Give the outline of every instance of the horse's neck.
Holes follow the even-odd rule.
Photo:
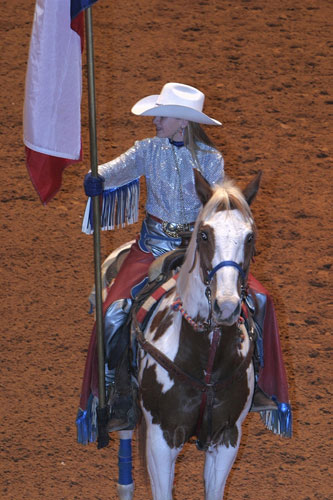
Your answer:
[[[184,263],[179,273],[177,281],[177,288],[176,292],[182,302],[184,308],[189,315],[194,318],[200,316],[202,320],[207,320],[209,313],[208,301],[205,294],[206,287],[203,283],[200,274],[199,267],[197,261],[193,269],[191,259],[186,258]]]

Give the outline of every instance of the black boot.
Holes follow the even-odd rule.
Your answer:
[[[138,400],[138,388],[135,379],[131,377],[128,349],[126,349],[116,368],[115,377],[115,382],[110,387],[108,400],[108,404],[110,409],[110,416],[107,427],[109,432],[124,430],[133,430],[135,427],[138,420],[139,413]]]
[[[260,389],[258,385],[256,385],[255,391],[253,397],[252,405],[250,409],[250,412],[257,412],[271,410],[277,410],[278,408],[277,404],[271,399]]]

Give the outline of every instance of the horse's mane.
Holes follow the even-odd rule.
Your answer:
[[[213,189],[213,195],[204,207],[199,217],[201,219],[205,219],[209,217],[214,213],[218,211],[230,210],[237,209],[245,219],[252,219],[251,211],[249,206],[243,195],[242,191],[236,185],[232,179],[225,179],[225,181],[221,184],[216,185]]]

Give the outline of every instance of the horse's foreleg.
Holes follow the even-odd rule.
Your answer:
[[[240,439],[240,435],[236,447],[228,446],[219,446],[214,450],[206,452],[204,473],[205,489],[205,500],[220,500],[223,498],[223,494],[227,478],[237,455]]]
[[[154,500],[172,500],[172,490],[173,486],[175,462],[181,448],[170,448],[164,438],[161,428],[155,424],[147,423],[147,431],[146,452],[147,462],[153,497]]]
[[[248,382],[250,389],[246,403],[242,412],[236,423],[237,433],[237,438],[233,447],[230,442],[228,446],[224,445],[220,445],[210,451],[206,451],[204,472],[205,490],[205,500],[222,500],[227,479],[233,464],[236,458],[240,443],[242,432],[242,424],[249,411],[253,395],[254,379],[254,373],[252,363],[248,370]]]
[[[118,470],[119,472],[117,489],[118,493],[118,498],[121,500],[132,500],[134,491],[134,483],[132,477],[132,450],[131,446],[133,431],[121,431],[118,433],[120,439],[118,457]]]

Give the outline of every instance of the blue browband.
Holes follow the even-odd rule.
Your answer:
[[[220,268],[229,266],[234,267],[238,270],[242,278],[243,282],[245,281],[245,273],[241,266],[235,262],[233,261],[222,261],[211,270],[208,274],[208,278],[209,282],[211,281],[214,275]]]

